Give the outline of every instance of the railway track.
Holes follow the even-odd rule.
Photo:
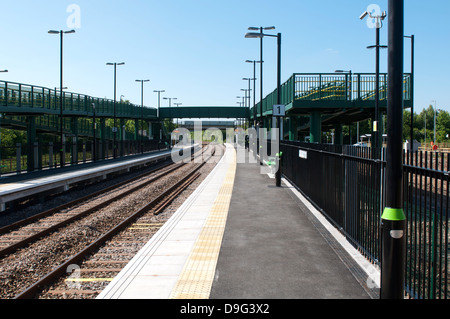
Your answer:
[[[89,214],[120,200],[130,194],[174,172],[186,164],[167,163],[150,171],[118,183],[106,188],[35,215],[4,227],[0,229],[0,259],[19,249],[24,247],[49,234]],[[199,155],[200,151],[192,155],[192,159]]]
[[[0,263],[0,279],[2,286],[1,297],[6,298],[33,298],[42,290],[46,291],[40,298],[92,297],[99,293],[99,285],[105,285],[136,253],[164,223],[166,219],[159,216],[177,196],[189,187],[200,175],[199,171],[207,161],[200,164],[190,163],[173,167],[166,167],[163,172],[155,173],[152,177],[133,181],[134,185],[130,188],[125,187],[123,182],[120,187],[114,187],[120,200],[112,200],[109,193],[103,193],[98,196],[90,196],[91,207],[87,209],[79,209],[83,205],[77,204],[71,210],[73,215],[66,215],[65,221],[60,221],[60,213],[52,212],[45,219],[58,220],[50,226],[45,226],[47,222],[35,221],[20,229],[33,228],[39,230],[21,243],[17,241],[2,250],[2,259]],[[60,277],[66,275],[69,270],[71,278],[62,280],[57,288],[45,288]],[[89,289],[80,289],[80,284],[90,283]],[[28,268],[22,266],[29,263]],[[83,262],[90,255],[90,259]],[[88,278],[82,278],[87,274]]]

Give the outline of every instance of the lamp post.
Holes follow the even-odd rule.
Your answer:
[[[257,123],[257,119],[256,100],[256,63],[258,63],[262,64],[262,62],[261,61],[251,60],[247,60],[244,62],[249,63],[253,63],[253,99],[254,113],[253,111],[254,117],[254,126],[256,130]]]
[[[60,141],[61,139],[60,157],[61,167],[64,167],[64,143],[63,122],[63,35],[66,34],[70,34],[75,33],[75,30],[71,30],[67,31],[60,30],[60,31],[51,30],[47,33],[52,34],[60,35]]]
[[[251,81],[254,81],[255,83],[256,78],[254,77],[252,78],[243,78],[244,81],[248,81],[248,92],[249,90],[248,99],[248,106],[249,110],[251,106],[251,101],[250,92],[253,90],[250,88],[251,84]],[[254,97],[255,99],[255,92],[253,92]],[[252,89],[254,90],[255,88]]]
[[[140,146],[141,150],[141,154],[143,154],[143,116],[144,102],[143,104],[144,96],[144,89],[143,89],[145,81],[146,82],[150,82],[150,80],[136,80],[136,82],[140,82],[141,84],[141,123],[140,127],[141,131],[140,142],[141,140]]]
[[[375,29],[376,27],[376,44],[373,46],[369,46],[366,48],[371,49],[376,48],[376,66],[375,103],[375,119],[373,123],[373,128],[374,138],[373,136],[375,150],[379,147],[379,116],[380,118],[379,109],[379,89],[380,81],[379,83],[380,55],[380,48],[387,48],[387,46],[380,46],[380,30],[382,27],[382,22],[386,17],[386,13],[385,11],[380,15],[373,16],[370,12],[365,11],[360,17],[361,20],[368,16],[372,19],[376,19]]]
[[[158,93],[158,108],[157,117],[159,120],[160,113],[159,115],[160,103],[160,94],[165,92],[165,90],[155,90],[152,92],[157,93]]]
[[[245,96],[244,97],[244,107],[247,107],[249,103],[247,104],[248,99],[249,101],[250,95],[250,91],[252,90],[248,89],[241,89],[241,91],[243,91]]]
[[[157,117],[157,121],[160,121],[160,101],[161,97],[160,95],[166,91],[164,90],[154,90],[153,92],[158,94],[158,100]],[[160,126],[159,138],[161,142],[162,139],[162,128]]]
[[[170,101],[169,102],[169,108],[171,108],[171,101],[173,100],[177,100],[177,98],[164,97],[163,99],[166,100]]]
[[[117,76],[116,78],[117,70],[117,66],[120,66],[126,64],[123,62],[119,63],[106,63],[106,65],[110,66],[114,66],[114,95],[113,114],[114,121],[113,134],[113,156],[115,159],[117,155],[116,152],[116,136],[117,132],[116,121],[116,84]]]
[[[424,118],[424,142],[426,145],[426,131],[427,133],[426,124],[426,109],[425,107]]]
[[[434,110],[434,146],[436,143],[436,115],[437,109],[436,100],[431,101],[434,102],[435,105]]]
[[[244,91],[244,96],[245,94],[244,100],[245,98],[244,107],[246,108],[250,106],[250,91],[251,93],[250,84],[250,80],[249,82],[249,89],[241,89],[241,91]],[[243,125],[245,120],[246,119],[241,119],[242,123],[240,124]],[[243,80],[248,80],[244,78]]]
[[[165,97],[162,99],[170,101],[169,102],[169,107],[171,107],[171,101],[173,100],[177,100],[177,98],[173,98]]]
[[[248,33],[244,36],[247,38],[263,38],[264,36],[275,37],[277,38],[277,104],[281,104],[281,33],[276,34],[278,35],[264,34],[261,27],[260,33]],[[281,149],[280,145],[281,137],[281,119],[277,116],[278,139],[278,143],[280,150],[276,157],[277,161],[277,166],[278,168],[275,175],[276,183],[276,187],[281,187]],[[263,61],[262,56],[261,57],[261,61]],[[261,101],[261,108],[262,106],[262,99]],[[261,110],[261,117],[262,115],[262,108]],[[271,29],[275,29],[273,26]]]
[[[415,41],[415,37],[416,36],[413,35],[409,36],[404,36],[404,38],[409,38],[411,41],[411,79],[410,83],[411,91],[411,109],[410,130],[410,136],[411,140],[410,147],[410,152],[411,164],[412,166],[413,154],[413,131],[414,109],[414,60],[415,54],[414,56],[415,47],[414,43]]]
[[[274,26],[270,26],[268,27],[249,27],[248,30],[251,31],[261,31],[258,33],[247,33],[245,38],[260,38],[260,62],[261,60],[260,67],[260,113],[261,125],[263,125],[262,121],[263,115],[262,109],[263,93],[263,41],[263,31],[268,30],[274,30],[275,28]],[[259,34],[260,36],[246,36],[249,35],[250,34]]]
[[[240,97],[242,96],[238,96],[235,98],[242,99],[242,102],[238,102],[240,105],[241,106],[245,107],[245,104],[246,96]],[[237,117],[238,125],[241,125],[239,117],[238,119]]]
[[[181,105],[183,104],[181,103],[174,103],[174,104],[177,108]],[[177,116],[177,128],[179,124],[178,123],[178,119],[179,119]]]

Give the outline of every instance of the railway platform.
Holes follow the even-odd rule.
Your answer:
[[[267,174],[260,174],[260,164],[249,162],[249,153],[244,150],[245,160],[238,158],[236,149],[228,143],[224,156],[211,173],[168,221],[112,281],[96,299],[365,299],[378,298],[379,275],[364,259],[302,196],[288,181],[282,179],[282,187],[275,187],[275,180]]]

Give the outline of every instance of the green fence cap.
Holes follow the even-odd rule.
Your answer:
[[[404,213],[403,209],[385,208],[385,209],[381,218],[385,220],[398,221],[406,220],[406,217]]]

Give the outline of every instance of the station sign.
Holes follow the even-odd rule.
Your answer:
[[[273,116],[278,117],[282,117],[286,116],[285,109],[285,105],[273,105]]]

